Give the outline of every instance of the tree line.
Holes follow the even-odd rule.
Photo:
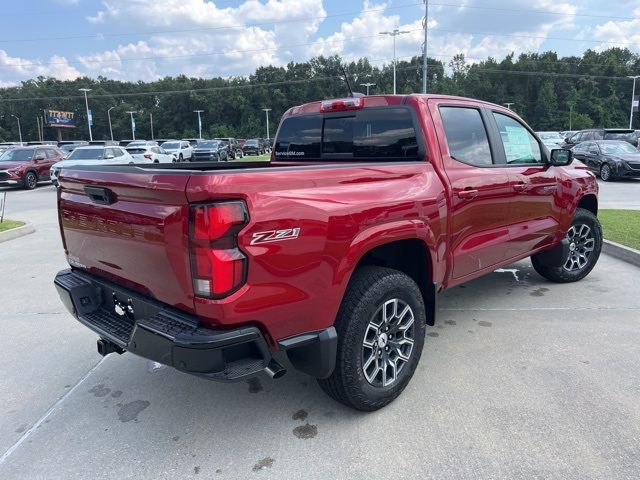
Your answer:
[[[88,139],[84,100],[79,88],[90,88],[89,102],[93,115],[93,139],[110,138],[107,111],[110,107],[114,139],[131,138],[131,126],[128,111],[136,111],[136,138],[151,138],[151,113],[155,138],[188,138],[198,136],[197,110],[202,110],[203,137],[231,137],[246,138],[266,135],[265,108],[270,108],[270,136],[274,135],[280,117],[289,107],[311,101],[346,96],[347,89],[342,77],[342,66],[346,69],[354,91],[364,91],[363,83],[375,83],[370,93],[391,93],[393,83],[393,65],[374,66],[365,58],[347,63],[337,56],[326,57],[320,56],[305,62],[292,62],[282,67],[268,66],[259,68],[249,77],[213,78],[166,77],[152,82],[126,82],[100,77],[95,79],[84,77],[69,81],[41,77],[23,82],[18,86],[0,89],[0,141],[12,141],[18,138],[17,122],[13,115],[20,118],[23,140],[38,140],[37,117],[42,116],[44,108],[75,112],[77,128],[63,133],[66,139]],[[632,82],[628,77],[640,72],[640,56],[626,49],[612,48],[602,52],[588,50],[581,56],[560,57],[553,52],[510,55],[499,61],[493,58],[475,62],[461,54],[446,62],[429,57],[428,92],[472,97],[500,104],[513,103],[512,109],[538,130],[574,130],[592,127],[628,127]],[[397,93],[421,92],[422,80],[422,56],[397,62]],[[54,128],[44,127],[44,139],[56,139]]]

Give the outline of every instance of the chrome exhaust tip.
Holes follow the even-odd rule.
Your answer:
[[[273,358],[265,368],[264,372],[272,378],[276,379],[280,378],[286,374],[286,369],[277,362]]]

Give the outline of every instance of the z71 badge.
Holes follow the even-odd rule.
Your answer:
[[[298,238],[300,231],[300,227],[293,228],[267,231],[254,233],[252,237],[251,245],[273,242],[279,241],[290,240]]]

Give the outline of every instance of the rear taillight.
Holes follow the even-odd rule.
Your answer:
[[[238,247],[237,236],[240,231],[248,222],[248,215],[245,203],[241,201],[232,201],[201,205],[195,205],[191,207],[190,218],[190,249],[194,292],[196,296],[208,298],[221,298],[234,292],[245,283],[247,270],[247,258]]]

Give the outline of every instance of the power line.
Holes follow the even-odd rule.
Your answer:
[[[323,16],[300,17],[292,19],[231,25],[206,27],[201,27],[189,29],[149,31],[141,32],[118,32],[77,35],[54,37],[50,37],[11,39],[0,39],[0,43],[33,42],[86,39],[108,37],[137,36],[144,36],[168,34],[200,32],[205,31],[218,31],[244,29],[248,29],[256,27],[302,22],[310,20],[323,20],[327,18],[355,15],[363,13],[380,12],[388,10],[395,10],[422,5],[421,1],[420,3],[415,3],[366,9],[355,11],[323,15]]]
[[[15,67],[41,66],[58,65],[72,65],[76,64],[89,65],[96,64],[101,65],[106,64],[147,60],[161,60],[212,56],[284,50],[293,48],[317,45],[317,41],[311,42],[288,45],[280,45],[276,47],[258,48],[254,49],[205,52],[193,54],[169,55],[138,57],[132,57],[104,60],[93,60],[86,58],[84,60],[72,61],[33,62],[23,63],[7,63],[0,65],[0,68]],[[492,32],[474,32],[434,28],[432,32],[441,32],[502,37],[517,38],[524,38],[546,40],[585,42],[623,46],[638,45],[633,43],[608,42],[604,41],[580,39],[561,37],[551,37],[515,34],[503,34]],[[325,40],[324,43],[338,43],[346,41],[356,40],[376,37],[378,35],[367,35],[365,36],[355,36],[344,39],[342,38],[337,38],[333,40]],[[407,32],[422,32],[423,28],[417,29],[407,30]]]
[[[333,18],[358,14],[408,8],[422,5],[423,2],[374,8],[331,14],[320,16],[300,17],[292,19],[222,26],[202,27],[189,29],[149,31],[143,32],[115,32],[51,37],[0,39],[0,43],[33,42],[87,39],[100,39],[106,37],[145,36],[181,33],[188,33],[206,31],[219,31],[241,29],[264,26],[302,22],[310,20],[323,20],[327,18]],[[429,2],[435,6],[505,12],[510,13],[551,15],[558,16],[596,18],[618,20],[635,20],[637,17],[630,17],[603,15],[555,12],[548,10],[522,9],[469,5],[465,4]],[[21,14],[8,14],[12,16]],[[30,17],[35,15],[29,14]]]
[[[316,45],[317,41],[297,44],[287,45],[281,45],[276,47],[258,48],[243,50],[234,50],[205,52],[193,54],[170,55],[139,57],[132,57],[108,60],[94,60],[86,59],[82,61],[58,61],[38,63],[34,62],[28,63],[7,63],[0,65],[0,68],[7,67],[44,66],[53,65],[67,65],[80,64],[84,65],[114,63],[127,62],[135,62],[143,60],[160,60],[212,56],[270,51],[285,50],[293,48]],[[379,35],[375,34],[374,35],[356,36],[345,39],[326,40],[324,43],[330,44],[340,42],[347,40],[357,40],[377,37]],[[422,31],[422,29],[415,29],[410,31]]]
[[[228,90],[279,86],[306,83],[311,81],[342,80],[342,75],[337,75],[333,76],[313,77],[303,79],[254,84],[249,83],[240,85],[229,85],[218,87],[209,87],[174,90],[140,92],[120,93],[112,93],[96,94],[91,96],[92,99],[105,98],[125,98],[143,96],[153,96],[177,94],[224,91]],[[625,76],[601,76],[585,74],[575,74],[551,72],[527,71],[522,71],[495,69],[479,68],[476,67],[472,69],[472,73],[483,73],[513,75],[530,76],[540,76],[570,78],[587,78],[601,80],[625,81],[629,79]],[[0,103],[11,103],[29,101],[42,101],[68,99],[68,100],[85,98],[83,96],[75,95],[61,95],[59,96],[21,98],[0,98]],[[397,71],[407,71],[411,70],[416,71],[422,68],[417,64],[413,66],[398,68]],[[430,64],[430,68],[441,64]]]
[[[463,4],[441,3],[430,2],[430,5],[470,9],[496,11],[500,11],[516,13],[535,14],[554,15],[558,16],[577,17],[597,18],[619,20],[636,20],[638,17],[630,17],[618,16],[604,15],[573,13],[554,12],[549,10],[523,9],[515,9],[511,8],[495,7]]]

